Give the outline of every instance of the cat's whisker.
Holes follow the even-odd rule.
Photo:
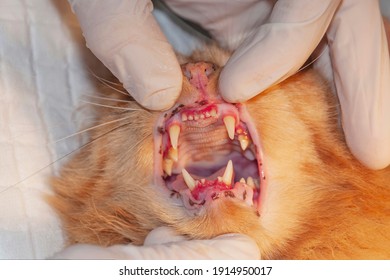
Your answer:
[[[106,122],[86,129],[84,129],[75,133],[69,135],[60,139],[54,141],[54,143],[58,143],[59,142],[67,139],[81,134],[98,128],[106,125],[121,121],[127,119],[131,118],[131,116],[127,116],[127,117],[122,118]]]
[[[0,190],[0,194],[1,194],[13,188],[31,178],[42,171],[56,163],[64,159],[74,153],[90,145],[96,141],[100,140],[101,138],[118,129],[131,124],[130,122],[119,125],[111,130],[110,130],[82,145],[74,150],[70,152],[69,152],[48,164],[31,174],[25,177],[16,183],[11,185],[5,186],[0,186],[2,189]]]
[[[94,73],[91,70],[90,73],[103,84],[109,88],[124,95],[129,96],[131,97],[129,93],[123,90],[118,89],[109,83],[113,83],[103,78],[98,76]],[[120,86],[122,86],[115,83],[114,84]]]
[[[85,97],[99,99],[109,101],[118,102],[129,103],[134,104],[135,102],[136,101],[128,100],[124,100],[113,98],[104,97],[91,95],[84,95]]]
[[[103,107],[109,108],[122,110],[129,111],[142,111],[149,112],[145,110],[140,108],[134,108],[122,107],[107,105],[94,102],[83,100],[80,101],[93,105]]]
[[[302,71],[307,68],[313,64],[320,58],[324,55],[327,49],[328,48],[324,48],[324,50],[322,50],[322,52],[315,58],[305,65],[304,65],[299,69],[298,70],[295,74],[300,72],[301,71]]]

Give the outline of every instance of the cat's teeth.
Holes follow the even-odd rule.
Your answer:
[[[199,115],[198,114],[194,114],[194,120],[199,120]]]
[[[248,151],[247,149],[244,153],[244,155],[247,159],[252,161],[255,160],[255,156],[252,151],[248,149]]]
[[[217,113],[215,109],[212,109],[210,112],[210,116],[212,117],[216,117],[217,115]]]
[[[182,171],[183,178],[187,186],[191,191],[195,188],[196,184],[196,182],[188,172],[183,168]]]
[[[164,159],[163,162],[163,169],[165,173],[169,176],[173,175],[172,174],[173,160],[169,159]]]
[[[178,150],[172,147],[171,147],[168,152],[168,157],[174,161],[177,162],[178,160]]]
[[[186,114],[184,113],[182,113],[181,117],[182,121],[187,121],[187,119],[188,119]]]
[[[246,184],[246,182],[244,178],[241,178],[239,182],[242,183]]]
[[[252,177],[248,177],[247,180],[247,185],[252,188],[255,188],[255,183]]]
[[[176,125],[172,125],[169,129],[169,133],[171,144],[174,149],[177,149],[178,145],[178,141],[180,132],[180,126],[175,124]]]
[[[204,119],[205,117],[205,115],[204,114],[200,114],[200,119]]]
[[[194,120],[194,116],[193,115],[189,115],[188,118],[188,120],[192,120],[190,121]]]
[[[217,178],[218,182],[222,182],[222,177],[218,176]]]
[[[232,181],[233,173],[233,165],[231,160],[229,160],[229,161],[226,168],[224,173],[222,177],[222,180],[225,184],[230,186]]]
[[[235,118],[232,116],[225,116],[223,119],[223,121],[227,130],[229,138],[233,140],[234,139],[235,129]]]
[[[203,185],[206,181],[205,178],[203,178],[200,180]]]
[[[206,118],[209,118],[211,116],[209,112],[206,112],[205,114]]]
[[[245,151],[249,145],[249,143],[250,143],[248,138],[247,137],[243,135],[239,135],[238,138],[242,150]]]

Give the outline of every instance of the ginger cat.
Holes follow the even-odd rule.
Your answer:
[[[257,242],[263,259],[390,259],[390,169],[379,171],[368,170],[351,155],[344,141],[342,130],[338,125],[335,98],[321,78],[311,69],[303,71],[243,104],[227,104],[220,98],[217,86],[218,75],[227,58],[227,54],[212,46],[209,50],[197,53],[183,63],[183,88],[181,96],[174,107],[166,112],[151,112],[142,108],[128,97],[112,91],[105,93],[118,101],[106,101],[109,106],[96,108],[96,119],[100,126],[90,132],[90,141],[62,169],[59,176],[51,180],[56,195],[50,201],[61,216],[69,243],[92,243],[106,246],[121,243],[142,244],[146,235],[157,226],[170,226],[180,233],[194,239],[208,239],[221,234],[233,232],[246,234]]]

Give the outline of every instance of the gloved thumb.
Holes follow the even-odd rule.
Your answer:
[[[278,0],[273,9],[268,24],[263,24],[246,40],[237,48],[222,71],[219,82],[220,90],[224,99],[229,102],[243,102],[255,96],[269,87],[282,81],[298,71],[316,47],[325,33],[341,0],[330,1],[314,0],[300,0],[294,1]]]
[[[153,5],[150,0],[113,0],[109,1],[101,0],[88,1],[84,0],[69,0],[73,10],[78,18],[88,47],[123,84],[132,97],[144,107],[154,110],[165,110],[172,106],[180,94],[182,83],[181,69],[171,46],[161,31],[152,13]]]

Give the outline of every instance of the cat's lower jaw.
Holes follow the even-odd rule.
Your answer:
[[[154,131],[154,154],[154,185],[165,189],[169,192],[173,203],[183,205],[190,215],[198,215],[217,202],[233,199],[244,202],[248,207],[252,207],[259,214],[261,206],[261,194],[265,187],[266,178],[259,135],[252,122],[244,104],[232,104],[219,100],[209,100],[205,99],[191,104],[180,104],[160,116]]]

